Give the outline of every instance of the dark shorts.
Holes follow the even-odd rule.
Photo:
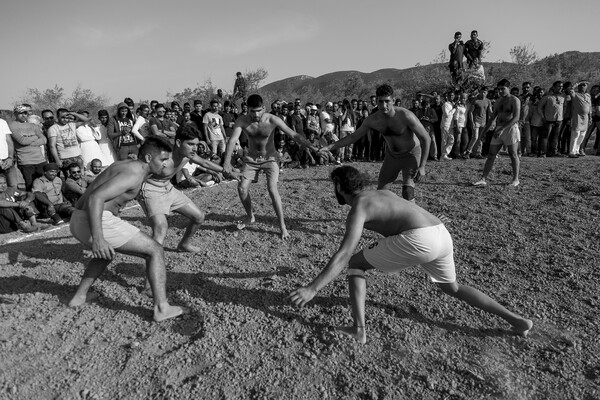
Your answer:
[[[395,181],[400,173],[402,171],[402,184],[406,186],[410,186],[414,187],[414,181],[413,179],[418,169],[421,156],[421,149],[420,145],[417,145],[407,152],[400,154],[391,154],[387,149],[379,175],[378,182],[378,186],[381,187]]]

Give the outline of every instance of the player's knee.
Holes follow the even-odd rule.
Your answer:
[[[414,201],[414,187],[407,185],[403,185],[402,190],[402,197],[406,200],[410,201]]]
[[[455,282],[451,282],[453,283],[439,283],[437,284],[439,289],[446,294],[451,296],[455,296],[458,292],[459,288],[458,284]]]
[[[203,211],[199,210],[197,210],[197,212],[193,215],[191,219],[192,219],[193,223],[197,224],[201,224],[204,222],[205,218],[205,214]]]

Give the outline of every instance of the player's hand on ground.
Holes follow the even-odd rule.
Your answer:
[[[213,173],[215,172],[211,173],[212,177],[215,182],[216,183],[220,183],[223,179],[223,175],[220,173]]]
[[[294,305],[298,307],[302,307],[306,304],[313,299],[316,294],[314,290],[308,287],[301,287],[291,292],[288,298]]]
[[[107,241],[103,239],[95,239],[92,243],[92,255],[94,258],[98,258],[102,259],[111,260],[115,257],[115,251],[111,245]]]
[[[426,174],[425,169],[424,167],[420,167],[416,172],[414,177],[414,181],[417,183],[421,181],[424,177]]]

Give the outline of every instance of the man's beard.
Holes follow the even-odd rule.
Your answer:
[[[335,192],[336,198],[338,202],[340,205],[344,205],[347,204],[345,199],[336,189]]]

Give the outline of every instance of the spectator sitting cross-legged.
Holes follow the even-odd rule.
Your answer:
[[[44,176],[34,180],[33,185],[33,193],[35,197],[35,203],[38,210],[50,217],[55,225],[63,224],[64,222],[61,216],[66,218],[70,217],[74,210],[71,204],[65,200],[62,192],[63,188],[63,181],[57,175],[60,167],[55,163],[50,163],[43,166]]]

